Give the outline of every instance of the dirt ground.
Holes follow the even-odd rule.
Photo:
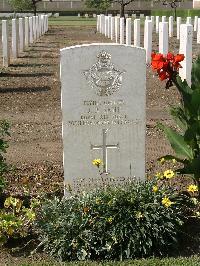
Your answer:
[[[0,73],[0,119],[7,119],[11,125],[11,136],[9,140],[9,147],[7,155],[7,161],[14,166],[13,171],[7,176],[9,183],[7,189],[13,194],[26,193],[37,194],[40,190],[49,192],[59,189],[63,189],[62,147],[61,126],[60,88],[59,73],[59,49],[73,45],[98,42],[111,42],[95,31],[95,27],[76,27],[52,26],[47,33],[31,46],[15,60],[11,59],[12,65]],[[178,102],[178,95],[175,89],[165,90],[165,84],[160,82],[148,66],[147,69],[147,109],[146,154],[147,168],[149,168],[156,159],[172,151],[164,137],[155,126],[157,121],[161,120],[168,124],[172,123],[168,111],[170,106]],[[0,265],[14,265],[19,261],[17,257],[12,257],[6,252],[0,253]],[[170,51],[178,51],[179,44],[175,37],[170,40]],[[158,37],[154,32],[153,39],[153,49],[158,50]],[[196,38],[194,38],[194,55],[196,56],[199,48],[196,44]],[[140,39],[143,40],[143,33]]]

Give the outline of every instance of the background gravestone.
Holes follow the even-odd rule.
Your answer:
[[[134,177],[144,179],[145,171],[145,137],[146,77],[145,54],[144,49],[130,46],[111,44],[90,44],[65,48],[61,50],[61,76],[62,98],[63,128],[64,164],[65,185],[77,190],[84,190],[98,184],[114,182],[116,183],[127,182]],[[98,158],[104,160],[104,164],[99,170],[104,173],[100,176],[97,167],[92,164],[92,160]]]

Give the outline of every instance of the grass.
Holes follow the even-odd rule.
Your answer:
[[[57,18],[49,18],[49,25],[60,26],[58,25],[65,26],[95,26],[96,24],[96,18],[85,18],[79,17],[81,18],[74,16],[61,16]]]
[[[171,265],[178,266],[199,266],[200,264],[200,257],[196,256],[191,256],[193,257],[185,258],[181,257],[177,258],[166,258],[162,259],[154,258],[149,259],[133,260],[129,260],[121,262],[99,262],[101,261],[96,262],[92,262],[88,261],[84,262],[73,262],[61,263],[53,261],[49,261],[37,263],[20,264],[20,266],[71,266],[110,266],[114,265],[119,266],[126,266],[130,265],[137,266],[173,266]]]

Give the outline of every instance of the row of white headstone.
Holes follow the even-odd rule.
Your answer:
[[[117,17],[112,17],[111,15],[107,16],[101,14],[97,16],[97,31],[103,34],[107,37],[116,42],[122,44],[131,45],[131,37],[132,29],[131,31],[132,22],[131,18],[126,18],[126,25],[124,22],[124,18]],[[180,41],[179,53],[185,54],[185,60],[181,63],[182,67],[179,72],[180,75],[183,80],[186,79],[189,85],[191,84],[192,52],[192,46],[193,28],[191,16],[187,18],[186,24],[181,24],[181,19],[179,16],[177,19],[177,37]],[[159,53],[166,55],[168,53],[168,49],[169,37],[173,37],[173,17],[169,17],[169,22],[166,22],[166,16],[163,16],[160,23],[160,18],[156,15],[156,31],[159,35]],[[152,35],[154,27],[154,16],[146,17],[144,25],[144,47],[146,51],[146,63],[149,64],[151,63],[152,44]],[[133,45],[137,47],[141,47],[140,40],[140,19],[134,19],[134,41]],[[195,17],[194,22],[194,31],[197,31],[197,42],[200,43],[200,18]]]
[[[19,53],[24,51],[26,46],[27,47],[32,43],[38,39],[41,35],[45,34],[48,30],[48,15],[37,15],[39,16],[28,17],[16,19],[12,19],[12,45],[11,49],[12,51],[11,53],[13,58],[15,59],[18,57]],[[7,20],[2,20],[2,46],[3,66],[7,68],[10,64],[10,59],[9,38],[9,32],[8,25],[9,21]]]

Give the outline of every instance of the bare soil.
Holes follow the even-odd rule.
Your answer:
[[[56,190],[63,190],[62,144],[61,129],[61,117],[60,96],[61,94],[59,76],[59,49],[73,45],[98,42],[111,42],[108,39],[97,33],[94,27],[79,27],[51,26],[48,32],[32,45],[15,60],[11,59],[12,63],[10,67],[1,71],[0,76],[0,119],[7,119],[11,125],[11,136],[9,140],[9,147],[6,158],[8,163],[13,164],[13,170],[8,174],[7,178],[9,182],[7,189],[11,194],[19,194],[26,193],[36,194],[42,192],[52,192]],[[166,91],[164,82],[160,82],[157,76],[147,66],[147,106],[146,151],[147,171],[153,169],[157,158],[172,151],[168,143],[162,134],[156,127],[157,121],[162,121],[167,124],[172,124],[168,111],[170,106],[179,102],[179,96],[174,86]],[[19,260],[15,257],[11,257],[8,253],[3,252],[0,256],[1,260],[0,265],[14,265]],[[174,52],[178,51],[179,43],[175,37],[170,39],[170,51]],[[158,50],[158,36],[154,32],[153,39],[153,49]],[[198,53],[199,48],[196,44],[196,38],[194,38],[194,58]],[[143,33],[140,39],[143,40]]]

